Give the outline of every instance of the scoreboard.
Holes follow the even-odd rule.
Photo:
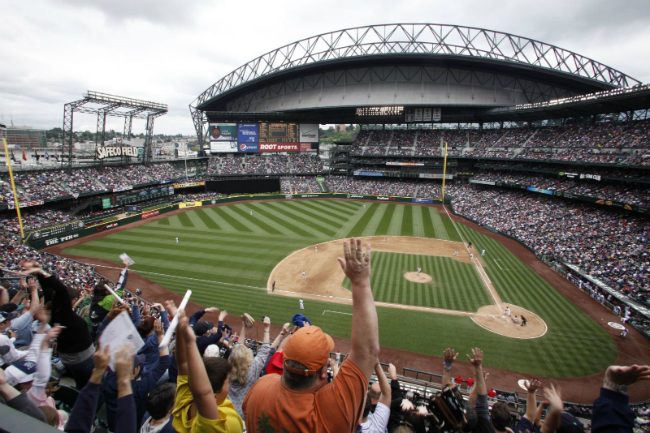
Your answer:
[[[292,123],[259,123],[259,143],[299,143],[300,139],[299,130],[299,125]]]

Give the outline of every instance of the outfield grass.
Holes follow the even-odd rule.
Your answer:
[[[543,338],[532,340],[519,340],[500,336],[476,326],[470,318],[378,307],[381,346],[441,357],[445,347],[453,347],[462,353],[470,353],[470,348],[479,345],[486,353],[485,364],[490,367],[552,377],[578,377],[602,371],[617,359],[616,345],[603,329],[496,241],[461,225],[456,226],[433,207],[377,203],[367,204],[351,201],[319,200],[315,201],[258,202],[192,210],[67,249],[64,253],[106,259],[119,263],[118,255],[125,251],[137,262],[131,269],[181,295],[190,287],[193,291],[192,300],[206,306],[215,305],[237,315],[247,312],[257,318],[268,314],[276,324],[288,321],[298,310],[297,299],[267,294],[265,287],[270,271],[291,252],[321,242],[353,236],[417,236],[459,241],[472,241],[478,250],[486,249],[485,269],[504,301],[529,309],[546,321],[549,331]],[[396,256],[409,256],[393,253],[373,253],[373,289],[376,297],[409,304],[438,306],[475,311],[478,306],[490,303],[488,295],[477,290],[469,272],[461,272],[460,268],[443,270],[450,259],[432,257],[431,266],[439,266],[441,278],[435,284],[444,284],[448,293],[458,293],[458,297],[437,298],[404,285],[389,293],[390,281],[383,285],[380,275]],[[338,313],[352,313],[351,306],[315,301],[305,301],[305,315],[334,336],[350,338],[351,316]]]

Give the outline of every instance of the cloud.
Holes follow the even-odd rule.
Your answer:
[[[110,21],[117,22],[121,22],[133,20],[141,20],[171,26],[177,26],[191,23],[195,8],[208,1],[206,0],[193,0],[189,1],[177,0],[89,0],[54,0],[55,3],[73,9],[90,9],[98,11]]]
[[[3,51],[0,67],[0,112],[7,122],[12,115],[15,123],[47,128],[62,125],[63,104],[79,99],[88,89],[168,104],[170,113],[156,120],[155,132],[194,134],[188,105],[205,89],[236,68],[269,51],[300,39],[340,29],[374,24],[404,22],[434,22],[479,27],[511,33],[547,42],[595,59],[645,82],[650,82],[650,30],[645,24],[650,21],[650,1],[630,0],[618,3],[604,0],[548,0],[544,2],[517,0],[469,0],[452,2],[439,0],[402,0],[397,7],[394,0],[345,0],[309,1],[289,0],[236,2],[197,0],[186,2],[178,0],[32,0],[25,2],[13,2],[12,7],[3,9],[3,24],[0,28]],[[92,115],[79,115],[74,127],[95,130],[96,122]],[[122,130],[121,119],[116,119],[112,128]]]

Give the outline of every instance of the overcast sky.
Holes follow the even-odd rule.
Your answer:
[[[0,0],[2,15],[0,19],[0,122],[44,128],[61,127],[64,103],[80,99],[87,89],[169,104],[169,113],[155,121],[155,132],[193,134],[194,130],[188,108],[189,103],[214,82],[251,59],[293,41],[329,31],[372,24],[424,22],[465,25],[512,33],[553,44],[589,57],[615,68],[645,83],[650,83],[650,0],[503,0],[495,1],[403,0],[399,1],[365,0],[240,1],[192,0],[38,0],[18,1]],[[95,116],[75,115],[75,130],[96,130]],[[134,122],[134,133],[144,132],[144,120]],[[122,131],[122,121],[109,120],[109,127]]]

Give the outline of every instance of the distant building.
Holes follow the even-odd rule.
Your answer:
[[[28,126],[10,126],[6,128],[6,140],[9,145],[15,145],[22,149],[45,148],[47,147],[46,130],[38,130]]]
[[[6,125],[0,123],[0,140],[1,142],[2,138],[6,138],[6,133],[7,129]]]

